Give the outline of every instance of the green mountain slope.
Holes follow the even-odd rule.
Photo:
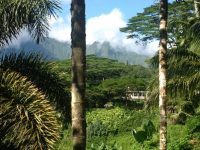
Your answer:
[[[4,49],[6,53],[16,51],[20,51],[17,49],[23,50],[27,52],[33,51],[41,53],[41,54],[49,60],[60,60],[69,59],[71,56],[71,50],[70,43],[66,42],[61,42],[51,38],[47,38],[49,39],[46,39],[38,45],[32,41],[21,42],[21,43],[18,48],[16,47],[11,46],[7,48],[4,48]],[[122,62],[130,64],[139,64],[144,66],[146,65],[145,60],[149,58],[149,57],[144,55],[140,55],[134,52],[127,51],[121,48],[113,48],[110,44],[109,42],[100,43],[98,42],[94,42],[93,44],[89,45],[87,45],[87,52],[86,50],[87,55],[95,55],[99,57],[103,57],[117,60],[120,62]]]

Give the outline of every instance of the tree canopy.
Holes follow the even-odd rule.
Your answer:
[[[121,28],[120,31],[124,32],[128,34],[127,38],[135,38],[144,42],[149,41],[155,40],[159,39],[159,31],[158,33],[159,27],[159,11],[158,13],[159,8],[159,4],[155,2],[155,4],[148,7],[144,8],[144,11],[129,19],[129,20],[126,27]],[[187,23],[187,21],[185,21],[191,17],[195,16],[194,14],[193,1],[189,0],[186,1],[178,3],[174,1],[174,2],[168,4],[168,11],[169,16],[168,27],[168,36],[169,44],[175,44],[179,41],[180,41],[181,36],[185,34],[185,32],[183,29],[183,25]]]

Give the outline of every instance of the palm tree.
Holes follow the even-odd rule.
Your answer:
[[[7,43],[14,37],[16,38],[18,34],[19,34],[21,29],[27,29],[34,39],[38,42],[45,36],[47,35],[49,29],[48,24],[48,18],[57,16],[56,15],[56,10],[59,10],[60,8],[59,4],[57,0],[8,0],[10,1],[5,0],[1,0],[0,5],[0,25],[1,23],[0,30],[0,46],[1,46]]]
[[[167,62],[166,58],[167,46],[167,27],[168,9],[168,0],[160,0],[160,28],[159,26],[160,34],[159,53],[159,101],[160,119],[160,150],[166,150],[167,148],[167,115],[166,111],[167,95],[167,90],[166,92],[167,86],[167,81],[166,77],[167,73]]]
[[[71,103],[72,111],[72,119],[73,149],[76,150],[85,150],[86,146],[86,129],[85,108],[85,79],[86,57],[86,44],[85,35],[86,37],[85,30],[85,1],[83,0],[72,0],[71,5],[71,27],[72,29],[71,34],[72,62],[72,86],[71,91],[72,99]]]

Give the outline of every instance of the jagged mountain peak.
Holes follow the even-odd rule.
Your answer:
[[[52,60],[60,60],[69,59],[71,56],[71,47],[69,42],[61,42],[51,38],[48,38],[39,44],[37,44],[33,41],[23,41],[17,46],[13,46],[13,45],[9,47],[3,48],[4,53],[14,52],[12,51],[18,52],[22,50],[26,52],[38,52],[42,54],[45,58]],[[97,41],[89,45],[87,45],[87,52],[86,50],[87,55],[95,55],[99,57],[103,57],[117,60],[125,63],[129,62],[129,64],[135,64],[146,65],[144,61],[150,57],[143,55],[136,54],[138,53],[128,51],[122,48],[116,48],[112,47],[110,43],[107,41],[101,43]]]

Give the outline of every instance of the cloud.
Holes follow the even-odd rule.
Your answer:
[[[125,26],[126,23],[124,22],[122,18],[122,14],[119,9],[114,9],[108,14],[103,14],[97,17],[95,17],[88,19],[86,26],[86,28],[87,42],[90,44],[94,42],[95,41],[103,42],[104,41],[110,41],[111,43],[115,42],[116,44],[118,40],[121,39],[119,29],[120,27]]]
[[[64,18],[63,17],[53,18],[49,18],[49,23],[51,27],[51,29],[49,33],[49,36],[56,39],[60,41],[70,41],[71,26],[70,19],[70,15],[68,15]]]
[[[145,45],[136,44],[136,40],[132,39],[128,39],[126,38],[126,34],[119,31],[119,28],[122,27],[126,26],[126,21],[124,20],[122,12],[119,9],[115,8],[110,13],[106,14],[102,14],[98,16],[94,17],[88,19],[86,23],[86,40],[87,44],[91,44],[96,41],[100,42],[109,41],[113,47],[119,47],[127,51],[133,51],[142,54],[148,55],[152,55],[157,51],[158,47],[158,41],[154,41]],[[70,41],[71,25],[70,19],[70,14],[68,14],[68,15],[64,17],[52,18],[49,19],[49,24],[52,26],[49,36],[54,38],[60,41]]]
[[[136,44],[136,40],[132,39],[128,39],[126,38],[126,34],[119,31],[119,28],[122,27],[126,26],[126,23],[124,19],[123,20],[123,15],[121,11],[118,9],[116,8],[111,11],[111,12],[107,14],[103,14],[99,16],[88,19],[86,26],[87,29],[86,33],[87,37],[87,43],[90,44],[96,41],[102,42],[107,41],[109,41],[113,47],[117,47],[124,48],[122,49],[129,51],[133,51],[142,54],[151,55],[155,53],[155,51],[157,51],[158,42],[157,41],[153,41],[150,43],[146,45],[142,45]]]

